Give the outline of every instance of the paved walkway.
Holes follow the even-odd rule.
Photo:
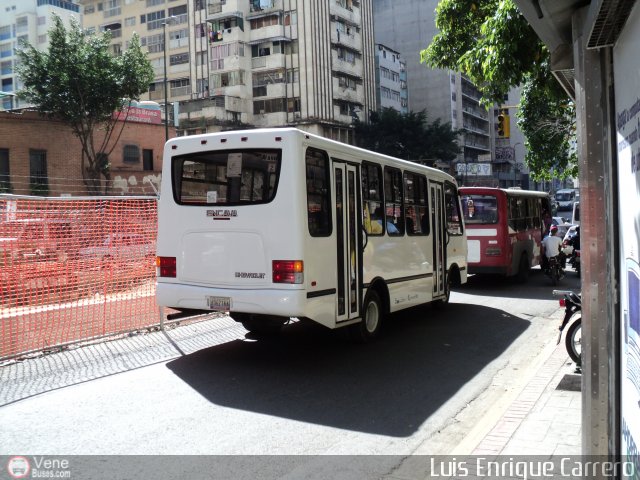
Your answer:
[[[581,375],[575,372],[575,365],[568,356],[563,342],[554,349],[550,356],[490,431],[470,453],[474,455],[540,455],[545,456],[558,455],[581,455]]]

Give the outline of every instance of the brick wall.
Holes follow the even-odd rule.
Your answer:
[[[30,164],[29,155],[30,149],[42,150],[46,152],[47,171],[50,195],[57,196],[63,194],[84,195],[88,193],[82,180],[81,167],[81,147],[79,139],[74,135],[69,127],[58,121],[46,118],[33,111],[23,111],[16,113],[0,112],[0,149],[8,150],[12,194],[31,195],[30,182]],[[162,156],[165,137],[164,125],[127,122],[114,150],[109,157],[111,162],[111,179],[108,194],[152,194],[153,190],[148,182],[153,182],[158,189],[162,162]],[[140,160],[133,163],[123,161],[124,147],[127,144],[139,146]],[[153,170],[143,170],[143,150],[152,150]],[[109,144],[112,146],[119,130],[118,125]],[[169,131],[170,137],[175,136],[175,129],[171,126]],[[97,134],[97,140],[101,140],[103,135]]]

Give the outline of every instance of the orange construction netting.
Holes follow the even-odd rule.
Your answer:
[[[75,342],[148,327],[159,323],[158,309],[155,303],[155,257],[157,199],[148,197],[97,197],[55,198],[22,197],[2,195],[0,201],[0,359]]]

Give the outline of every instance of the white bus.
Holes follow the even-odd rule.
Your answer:
[[[329,328],[348,327],[356,341],[365,341],[377,335],[384,314],[435,301],[448,303],[451,285],[466,283],[466,239],[455,178],[441,171],[368,151],[291,128],[236,131],[175,138],[166,143],[158,213],[157,266],[157,304],[183,311],[224,311],[254,334],[276,331],[292,318],[310,319]]]

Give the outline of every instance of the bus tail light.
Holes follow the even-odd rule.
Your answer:
[[[502,254],[501,248],[499,247],[489,247],[485,249],[485,254],[488,256],[501,256]]]
[[[299,260],[273,260],[272,265],[273,283],[280,283],[301,284],[303,283],[304,273],[303,261]]]
[[[156,257],[157,277],[167,277],[176,278],[176,257]]]

